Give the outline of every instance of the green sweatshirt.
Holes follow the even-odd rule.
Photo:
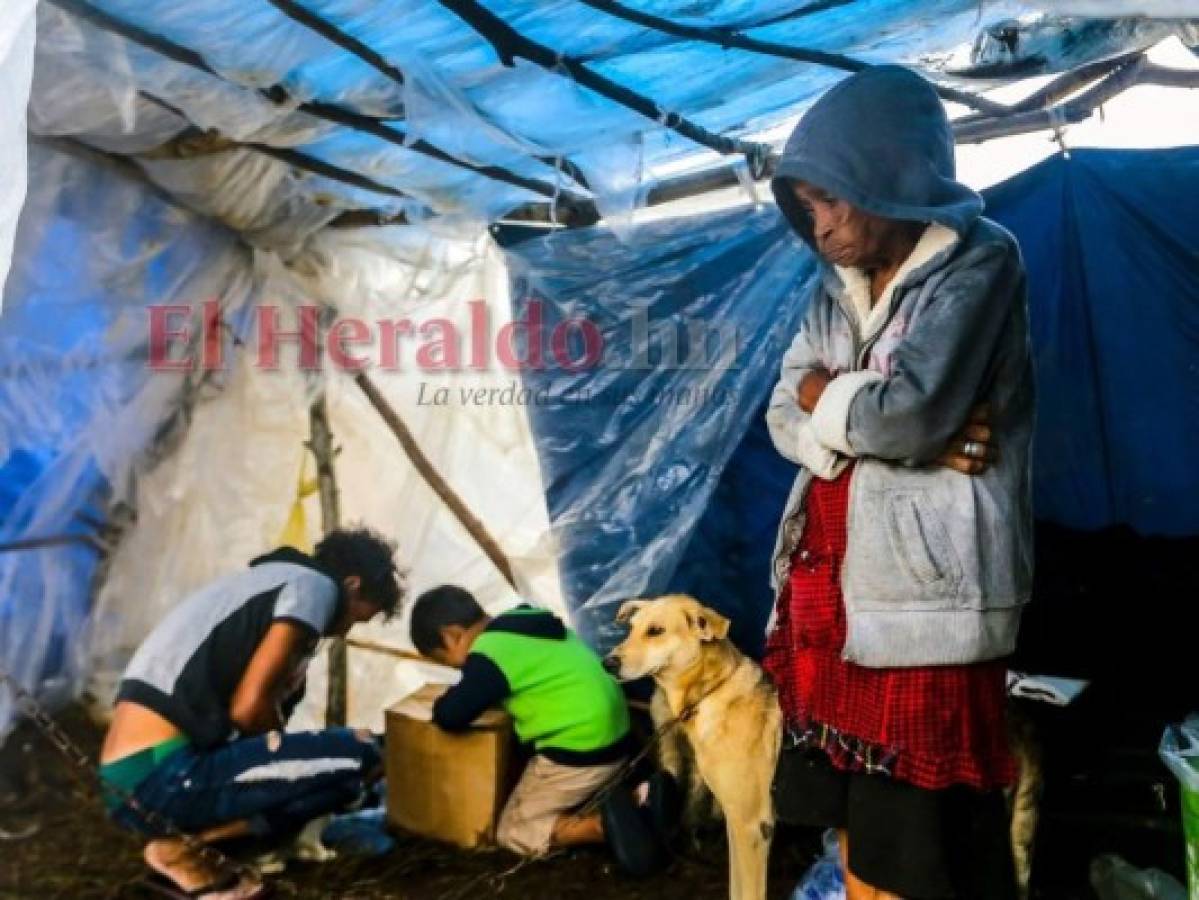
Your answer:
[[[476,639],[464,667],[462,680],[442,697],[434,707],[434,720],[449,731],[467,728],[484,709],[499,704],[512,716],[518,738],[553,760],[567,764],[588,765],[617,761],[628,753],[629,715],[622,690],[605,670],[597,654],[551,613],[523,605],[494,619]]]

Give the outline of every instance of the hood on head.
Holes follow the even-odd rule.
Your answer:
[[[791,225],[808,244],[814,246],[811,221],[795,197],[789,182],[799,179],[872,214],[893,219],[940,223],[962,236],[983,211],[982,197],[956,180],[953,136],[945,111],[932,85],[920,75],[897,65],[871,67],[846,78],[827,92],[805,113],[788,140],[771,185],[777,204]]]

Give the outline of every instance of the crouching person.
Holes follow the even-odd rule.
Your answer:
[[[465,730],[484,710],[500,704],[512,716],[517,737],[536,751],[501,814],[496,837],[501,846],[522,855],[539,856],[556,847],[609,842],[623,866],[634,874],[647,873],[659,864],[661,853],[654,834],[635,807],[627,788],[611,786],[629,755],[631,741],[628,709],[621,688],[605,670],[599,657],[552,613],[524,605],[492,618],[488,616],[470,593],[456,586],[441,586],[420,596],[413,607],[410,630],[414,645],[424,656],[462,670],[462,680],[438,699],[433,708],[434,723],[449,731]],[[605,797],[597,812],[579,812],[602,789]]]
[[[394,613],[403,593],[390,544],[369,530],[343,530],[331,532],[310,556],[286,547],[253,560],[247,570],[214,581],[186,598],[161,621],[137,650],[121,680],[113,719],[102,748],[100,773],[114,820],[151,838],[144,851],[145,863],[184,894],[219,900],[244,900],[262,891],[257,879],[215,870],[202,853],[172,835],[162,821],[207,843],[242,837],[283,837],[296,833],[310,820],[354,805],[381,772],[381,755],[371,735],[340,728],[304,733],[283,733],[287,718],[303,695],[306,667],[321,636],[344,635],[353,624]]]

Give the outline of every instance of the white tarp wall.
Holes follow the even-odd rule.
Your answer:
[[[308,434],[308,400],[322,383],[326,385],[331,427],[340,452],[335,460],[343,523],[364,523],[399,541],[400,564],[409,570],[410,597],[444,581],[464,585],[492,609],[511,605],[517,596],[409,463],[394,436],[348,375],[328,370],[326,381],[305,377],[284,352],[278,371],[262,371],[244,351],[222,392],[199,407],[177,452],[138,481],[136,525],[123,537],[101,589],[94,616],[91,686],[98,700],[107,701],[132,650],[171,606],[208,579],[235,569],[277,542],[294,498]],[[488,371],[421,371],[414,363],[420,339],[403,342],[396,371],[368,371],[435,466],[494,535],[514,564],[523,599],[563,611],[538,466],[523,408],[514,404],[461,402],[477,388],[504,387],[520,377],[497,366]],[[289,272],[265,254],[256,263],[267,270],[261,302],[288,305],[336,298],[340,312],[367,320],[409,318],[416,326],[439,318],[454,323],[466,351],[470,348],[471,301],[486,301],[493,337],[509,318],[506,278],[498,252],[485,234],[465,239],[394,230],[394,234],[325,232],[305,258],[304,274]],[[350,713],[353,723],[381,728],[383,708],[415,688],[430,672],[386,655],[352,648],[350,655]],[[323,719],[324,659],[321,655],[310,673],[309,694],[294,724],[315,725]],[[398,620],[359,627],[355,634],[374,643],[406,648],[408,603]],[[314,495],[305,500],[310,539],[319,539],[320,503]],[[434,406],[426,401],[444,387],[449,404]],[[390,238],[389,254],[380,253],[380,238]],[[285,327],[295,327],[286,310],[281,315]]]
[[[26,108],[30,90],[35,40],[35,0],[6,0],[4,13],[0,18],[0,174],[0,248],[0,297],[10,263],[12,247],[18,218],[25,195],[27,180],[27,161]]]

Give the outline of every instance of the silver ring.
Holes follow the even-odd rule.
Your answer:
[[[963,446],[963,455],[973,458],[981,458],[983,454],[983,449],[981,445],[974,441],[966,441]]]

